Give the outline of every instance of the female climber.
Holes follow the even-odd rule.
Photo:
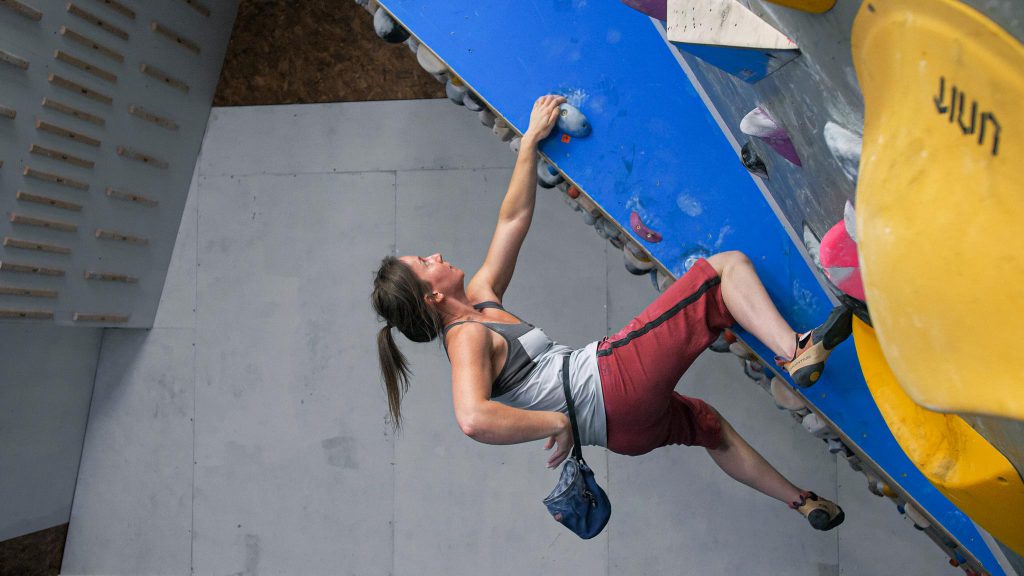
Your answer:
[[[817,530],[831,530],[845,518],[839,505],[790,483],[744,440],[716,410],[703,401],[676,393],[674,387],[697,356],[734,322],[779,354],[781,366],[802,380],[816,380],[834,342],[832,320],[806,334],[795,333],[774,306],[746,256],[738,252],[719,253],[698,262],[619,332],[577,350],[553,343],[544,332],[507,311],[501,305],[535,209],[537,144],[551,133],[564,98],[547,94],[535,102],[485,261],[467,285],[463,272],[440,255],[385,257],[376,274],[371,299],[374,310],[387,324],[378,334],[379,359],[393,427],[401,427],[401,400],[409,385],[410,370],[391,333],[396,328],[412,341],[427,342],[441,337],[451,363],[454,412],[462,432],[477,441],[490,444],[511,444],[547,439],[548,467],[558,466],[572,451],[573,441],[560,374],[563,356],[570,355],[570,381],[582,444],[604,446],[619,454],[640,455],[667,444],[701,445],[729,476],[798,510]]]

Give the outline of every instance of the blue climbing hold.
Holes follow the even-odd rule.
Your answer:
[[[559,106],[559,117],[557,123],[559,130],[573,137],[582,138],[589,136],[592,130],[591,126],[586,116],[577,108],[567,103],[564,103]]]

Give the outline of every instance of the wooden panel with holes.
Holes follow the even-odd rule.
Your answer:
[[[67,138],[73,141],[95,147],[101,146],[101,141],[85,134],[55,125],[38,119],[36,123],[36,128],[41,131]]]
[[[16,55],[4,50],[0,50],[0,62],[1,62],[22,70],[28,70],[30,65],[29,61]]]
[[[21,287],[5,285],[0,285],[0,295],[32,297],[49,298],[56,298],[58,294],[57,290]]]
[[[102,272],[86,270],[83,277],[87,280],[101,281],[106,282],[117,282],[121,283],[134,284],[139,282],[139,278],[128,275],[117,273]]]
[[[147,238],[131,235],[104,229],[97,229],[94,236],[99,239],[103,239],[139,245],[144,245],[149,243]]]
[[[75,312],[72,319],[76,322],[88,322],[111,323],[127,323],[130,315],[85,313]]]
[[[99,126],[105,126],[105,119],[60,102],[45,96],[42,100],[42,106],[73,117],[77,119],[92,123]]]
[[[41,205],[53,207],[75,212],[82,212],[82,205],[76,203],[29,193],[19,190],[16,194],[16,200],[24,202],[28,202]]]
[[[88,37],[65,26],[61,26],[59,30],[60,35],[67,38],[104,56],[120,63],[124,61],[124,57],[121,53],[106,46]]]
[[[28,177],[47,182],[53,183],[80,190],[89,190],[89,184],[72,178],[57,174],[39,170],[26,166],[23,170],[23,175]]]
[[[31,153],[51,158],[84,168],[92,169],[95,163],[91,160],[85,159],[63,152],[54,149],[48,148],[35,144],[31,144],[29,151]]]
[[[61,231],[72,232],[77,232],[77,225],[70,223],[34,217],[16,213],[10,213],[10,222],[14,224],[33,226]]]
[[[115,199],[137,203],[149,207],[154,207],[158,205],[159,201],[137,194],[120,191],[109,187],[105,190],[107,196]]]
[[[99,102],[109,105],[112,103],[112,97],[89,88],[55,74],[50,73],[48,77],[49,82],[57,86]]]
[[[5,309],[0,309],[0,318],[7,319],[54,319],[54,312],[47,310],[27,310]]]
[[[169,130],[178,130],[178,124],[168,118],[156,114],[136,105],[130,105],[128,109],[129,114],[140,118]]]
[[[45,267],[32,264],[16,263],[5,261],[0,261],[0,272],[9,272],[47,276],[56,277],[61,277],[65,275],[64,269]]]
[[[184,37],[160,23],[154,20],[151,24],[151,30],[160,35],[161,35],[189,51],[195,54],[200,54],[201,50],[200,46],[196,43]]]
[[[140,64],[140,71],[145,74],[169,86],[186,93],[190,91],[189,85],[183,81],[172,76],[163,71],[148,64]]]
[[[67,53],[57,48],[54,54],[54,58],[59,61],[64,62],[98,78],[116,84],[118,79],[116,75],[110,72]]]
[[[129,40],[130,37],[128,32],[81,8],[73,3],[69,3],[67,7],[67,12],[99,28],[104,31],[124,40]]]
[[[166,161],[158,159],[152,156],[127,147],[118,146],[116,150],[118,155],[127,158],[141,162],[145,164],[159,168],[166,169],[169,165]]]
[[[42,18],[42,12],[24,3],[17,0],[0,0],[0,6],[8,8],[25,17],[34,21],[40,21]]]
[[[70,248],[63,246],[32,241],[13,238],[11,237],[4,237],[3,243],[3,247],[45,252],[64,255],[69,255],[72,251]]]

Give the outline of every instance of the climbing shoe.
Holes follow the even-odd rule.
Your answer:
[[[776,363],[790,374],[797,385],[804,388],[811,386],[819,379],[824,369],[826,360],[834,348],[848,337],[852,331],[852,311],[843,305],[835,308],[824,323],[808,333],[796,336],[796,350],[793,358],[788,361],[780,357],[776,357]]]
[[[830,530],[843,522],[845,518],[843,510],[836,504],[826,499],[822,498],[810,491],[800,492],[800,499],[788,505],[803,515],[815,529],[825,531]]]

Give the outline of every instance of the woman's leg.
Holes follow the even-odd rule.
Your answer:
[[[801,490],[786,479],[739,435],[725,419],[719,414],[721,429],[720,443],[716,449],[707,448],[707,451],[716,464],[732,478],[765,494],[787,504],[799,501]]]
[[[796,347],[795,330],[784,320],[767,293],[751,262],[742,252],[732,251],[713,255],[707,259],[720,276],[722,297],[729,312],[740,326],[749,332],[778,355],[784,358],[792,358]]]

